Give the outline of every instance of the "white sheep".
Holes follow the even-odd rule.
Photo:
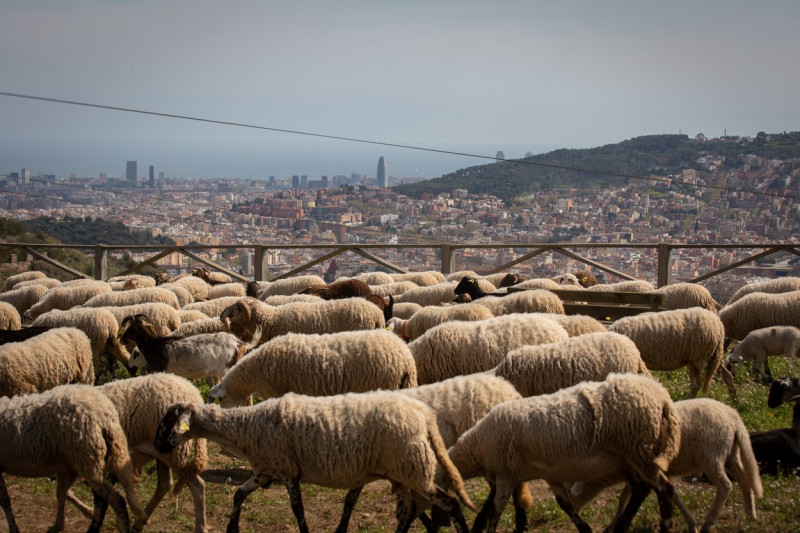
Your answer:
[[[10,291],[17,283],[34,279],[47,277],[46,274],[40,271],[27,271],[9,276],[4,280],[2,287],[0,287],[0,293],[4,293]]]
[[[304,302],[318,303],[322,300],[319,296],[308,294],[295,294],[291,295],[273,295],[258,299],[269,305],[278,306],[291,303]]]
[[[291,392],[313,396],[326,396],[351,392],[363,392],[381,389],[390,390],[417,386],[417,376],[413,358],[406,344],[395,335],[385,330],[352,331],[327,334],[286,334],[267,342],[250,352],[226,373],[220,382],[211,389],[210,398],[219,399],[223,407],[243,405],[249,403],[251,394],[255,393],[264,398],[276,397]]]
[[[650,292],[663,295],[665,309],[670,310],[694,307],[701,307],[710,311],[716,312],[723,307],[717,302],[706,288],[696,283],[682,282],[663,286]]]
[[[212,378],[219,380],[251,347],[229,332],[204,333],[182,338],[170,336],[160,337],[144,314],[125,317],[120,327],[120,340],[124,343],[135,343],[138,351],[131,356],[128,367],[133,376],[139,370],[145,370],[149,373],[158,372],[169,372],[189,379]]]
[[[208,296],[209,300],[225,297],[246,297],[246,286],[240,282],[231,282],[229,283],[225,283],[214,285],[209,289]]]
[[[7,302],[0,302],[0,330],[19,330],[21,327],[21,318],[20,314],[14,306]]]
[[[481,276],[472,270],[462,270],[450,273],[445,275],[446,282],[458,282],[464,277],[469,276],[477,278],[480,278]]]
[[[407,281],[400,281],[379,285],[370,285],[371,292],[376,295],[384,297],[391,295],[396,296],[419,286],[414,282],[406,280]]]
[[[199,311],[210,317],[219,316],[223,310],[242,299],[242,297],[236,296],[227,296],[214,299],[203,301],[194,302],[183,307],[182,309],[186,311]]]
[[[179,311],[169,305],[162,303],[144,303],[140,304],[120,307],[112,306],[102,308],[112,313],[117,321],[118,325],[121,325],[124,318],[130,315],[143,314],[147,315],[150,323],[154,325],[159,336],[167,335],[176,329],[181,325],[181,319],[179,315]]]
[[[559,502],[581,532],[590,528],[572,508],[564,483],[578,482],[599,477],[621,467],[638,481],[634,489],[636,495],[617,524],[610,525],[608,530],[626,530],[648,487],[655,488],[659,497],[662,530],[669,530],[671,524],[673,486],[665,474],[669,464],[678,453],[680,441],[680,420],[666,389],[652,378],[634,374],[612,374],[603,382],[584,382],[551,394],[504,402],[493,408],[449,449],[449,455],[465,479],[483,475],[490,484],[491,492],[482,511],[476,518],[472,531],[494,531],[499,517],[516,485],[529,480],[545,479]]]
[[[719,370],[732,398],[736,397],[731,374],[721,364],[724,351],[725,332],[722,322],[716,313],[697,307],[693,308],[656,312],[649,312],[622,318],[609,325],[608,330],[626,335],[633,340],[649,370],[668,371],[674,370],[687,366],[690,380],[689,398],[694,398],[699,391],[707,393],[714,375]]]
[[[800,291],[800,277],[792,277],[790,276],[755,282],[748,283],[740,287],[727,302],[728,305],[733,303],[745,296],[757,292],[775,294],[787,292]]]
[[[301,530],[306,530],[300,483],[310,483],[330,487],[353,489],[377,479],[388,479],[402,492],[416,492],[448,512],[454,520],[457,530],[466,533],[468,529],[457,500],[435,484],[438,467],[464,504],[474,509],[458,472],[449,459],[432,410],[420,401],[393,393],[378,392],[320,397],[303,396],[292,393],[251,406],[223,410],[219,406],[193,403],[181,403],[171,407],[162,421],[155,441],[156,449],[164,453],[182,441],[192,438],[207,438],[247,459],[253,469],[253,476],[237,489],[227,531],[237,531],[242,503],[251,492],[279,480],[286,483],[294,513]],[[415,516],[409,502],[398,511],[398,531],[405,531]]]
[[[524,397],[552,393],[584,381],[603,381],[610,373],[629,373],[651,375],[644,363],[634,342],[626,336],[611,331],[585,334],[558,342],[538,345],[527,345],[511,350],[494,370],[494,374],[511,382]]]
[[[453,302],[456,295],[454,291],[458,283],[456,282],[447,282],[434,285],[414,288],[403,293],[395,297],[395,304],[409,302],[417,303],[423,307],[428,306],[441,305]],[[485,280],[478,280],[480,286],[483,291],[489,293],[494,291],[495,287]]]
[[[653,284],[645,280],[626,280],[621,282],[594,285],[585,290],[605,292],[649,292],[655,290]]]
[[[11,304],[17,311],[23,318],[25,313],[33,306],[39,302],[48,291],[47,287],[40,285],[32,285],[0,293],[0,302],[5,302]]]
[[[19,289],[25,287],[36,285],[41,285],[51,289],[58,286],[62,284],[61,280],[47,277],[42,278],[37,278],[30,280],[20,282],[13,285],[13,289]]]
[[[392,283],[394,280],[390,274],[384,272],[377,271],[373,272],[364,272],[351,277],[354,279],[358,279],[367,283],[370,285],[379,285]],[[335,281],[339,281],[352,278],[340,277]]]
[[[607,331],[606,326],[596,319],[590,316],[577,314],[573,315],[567,315],[555,313],[538,313],[544,316],[552,319],[561,325],[567,332],[570,337],[574,337],[588,333],[599,332],[603,332]]]
[[[105,480],[106,474],[114,474],[123,488],[132,511],[137,518],[144,519],[144,513],[135,496],[133,469],[124,434],[115,407],[109,399],[91,386],[79,385],[65,385],[43,393],[0,399],[0,472],[0,504],[5,512],[10,532],[18,532],[2,473],[27,477],[55,476],[57,480],[57,502],[55,523],[47,530],[53,533],[64,531],[64,506],[68,490],[78,477],[83,479],[95,493],[96,514],[88,531],[99,531],[105,509],[110,505],[116,514],[118,529],[123,532],[131,531],[125,500]],[[35,512],[42,512],[39,505]]]
[[[351,298],[327,301],[323,300],[318,303],[296,303],[279,306],[271,306],[248,296],[227,308],[220,314],[220,318],[232,332],[253,346],[257,346],[277,336],[291,332],[320,334],[369,329],[385,328],[384,312],[372,303],[362,298]]]
[[[129,290],[133,288],[155,287],[156,283],[155,279],[149,276],[140,274],[130,274],[132,275],[115,276],[108,278],[107,281],[113,290],[117,291],[124,290]],[[127,286],[127,282],[131,282]]]
[[[155,492],[144,508],[145,515],[143,526],[172,486],[172,470],[177,475],[176,492],[186,484],[192,495],[195,512],[195,533],[207,532],[205,506],[205,484],[200,475],[206,466],[207,456],[206,442],[202,439],[183,443],[167,454],[157,452],[153,445],[159,423],[169,407],[176,402],[191,402],[202,403],[203,399],[196,387],[186,379],[172,374],[158,373],[129,379],[113,381],[96,388],[112,401],[118,412],[121,426],[126,436],[134,469],[138,470],[156,459],[157,484]]]
[[[741,340],[753,330],[780,325],[800,327],[800,290],[796,291],[773,294],[769,293],[755,292],[742,297],[733,303],[725,305],[719,312],[719,316],[724,325],[726,336],[732,339]]]
[[[40,326],[49,327],[74,327],[84,332],[90,340],[96,383],[105,369],[112,374],[117,361],[121,363],[127,368],[130,356],[127,350],[119,341],[117,337],[119,326],[113,314],[105,308],[75,308],[68,310],[53,310],[41,315],[31,323],[32,327]]]
[[[397,273],[389,274],[393,282],[411,281],[418,286],[428,286],[447,281],[442,277],[437,276],[429,272],[408,272],[406,273]]]
[[[274,295],[289,295],[294,294],[304,289],[313,285],[326,285],[324,279],[317,275],[302,275],[273,281],[271,284],[262,291],[259,297],[262,299]]]
[[[515,313],[541,313],[564,314],[564,307],[560,298],[553,293],[546,290],[538,289],[531,289],[514,292],[504,296],[485,296],[474,301],[490,310],[494,316],[500,316]]]
[[[86,383],[90,384],[94,382],[94,371],[90,340],[83,331],[69,327],[62,327],[49,330],[21,342],[12,342],[0,346],[0,396],[9,396],[42,392],[60,385],[75,383]]]
[[[716,488],[716,497],[704,520],[702,531],[708,531],[718,517],[732,489],[729,473],[738,483],[742,494],[745,515],[751,520],[756,520],[755,499],[764,495],[758,465],[753,452],[748,431],[735,409],[713,399],[700,398],[675,402],[674,406],[680,419],[680,452],[670,463],[667,473],[670,478],[680,478],[700,473],[705,474]],[[601,478],[579,484],[570,494],[573,505],[577,511],[594,499],[604,488],[626,480],[620,471]],[[675,501],[685,518],[690,531],[697,531],[696,519],[685,506],[676,491]],[[630,489],[627,485],[620,499],[620,506],[628,500]]]
[[[158,287],[148,287],[123,291],[112,291],[97,295],[83,303],[83,307],[108,307],[115,306],[119,307],[147,303],[163,303],[179,309],[180,307],[177,297],[172,291]]]
[[[207,318],[183,323],[180,326],[170,333],[170,336],[177,337],[186,337],[203,333],[210,333],[228,331],[226,325],[217,317],[213,318]]]
[[[47,291],[38,302],[25,312],[23,316],[26,320],[32,320],[42,314],[54,309],[65,310],[82,305],[89,300],[101,294],[106,293],[112,294],[111,288],[105,281],[88,280],[84,283],[68,285],[63,284]]]
[[[473,321],[489,319],[494,316],[488,308],[478,303],[469,303],[452,306],[431,306],[423,307],[407,320],[394,321],[395,327],[391,330],[403,339],[411,341],[415,340],[428,330],[442,323],[455,320],[462,321]]]
[[[210,271],[208,268],[202,267],[192,269],[192,275],[202,279],[212,286],[230,283],[232,282],[231,276],[222,272],[216,271]]]
[[[165,284],[158,287],[171,291],[177,296],[179,307],[182,308],[187,305],[193,303],[195,299],[191,292],[187,288],[177,285],[169,285]]]
[[[182,325],[191,322],[201,320],[205,320],[211,317],[198,310],[188,309],[190,310],[180,309],[179,308],[178,313]]]
[[[395,302],[393,306],[393,317],[406,320],[410,318],[415,313],[423,308],[422,306],[416,303],[412,302],[407,302],[399,303]]]
[[[175,286],[183,288],[189,291],[194,301],[199,301],[206,300],[211,286],[204,280],[198,277],[190,275],[186,275],[185,277],[181,277],[168,282],[159,284],[158,286],[165,289],[168,289]]]
[[[563,286],[548,278],[534,278],[526,280],[514,285],[515,289],[538,289],[551,290],[568,288],[568,286]]]
[[[751,360],[753,364],[753,370],[769,382],[773,381],[768,362],[768,356],[784,354],[788,357],[800,357],[800,329],[793,326],[774,326],[755,330],[747,334],[742,340],[724,360],[724,366],[731,370],[744,360]]]
[[[500,363],[507,353],[517,347],[528,344],[533,345],[560,341],[568,338],[567,332],[557,323],[551,319],[533,314],[519,313],[473,322],[453,321],[444,323],[431,329],[408,345],[416,362],[418,380],[420,384],[427,384],[457,376],[490,370]]]

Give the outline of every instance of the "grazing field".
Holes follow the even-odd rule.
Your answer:
[[[715,526],[716,531],[798,531],[800,483],[796,476],[764,476],[765,497],[757,502],[758,522],[749,523],[744,516],[740,492],[736,484]],[[245,462],[223,455],[215,444],[209,444],[209,468],[202,476],[206,479],[208,521],[213,531],[225,531],[236,486],[250,475]],[[48,479],[28,479],[5,475],[17,521],[22,531],[43,531],[52,524],[55,512],[55,482]],[[298,531],[284,486],[277,485],[252,493],[243,507],[240,525],[243,531],[271,532]],[[791,426],[791,404],[772,410],[766,404],[768,386],[752,380],[749,363],[739,366],[736,381],[740,400],[734,405],[751,431]],[[387,482],[380,481],[367,486],[358,502],[350,524],[350,532],[382,532],[395,530],[394,501]],[[333,531],[340,515],[345,491],[306,485],[303,489],[306,517],[311,531]],[[192,531],[194,520],[190,493],[185,490],[176,495],[168,495],[144,531]],[[528,514],[531,530],[550,531],[575,531],[574,527],[557,505],[543,482],[532,482],[535,504]],[[677,481],[677,489],[700,523],[714,498],[714,487],[697,477]],[[608,524],[615,509],[617,488],[605,493],[582,513],[593,528],[600,530]],[[658,530],[658,510],[655,497],[651,494],[634,520],[631,531],[645,532]],[[687,398],[689,380],[684,371],[654,374],[667,386],[675,400]],[[771,366],[774,376],[796,375],[797,361],[772,357]],[[145,503],[155,489],[155,468],[149,468],[143,474],[139,488],[140,497]],[[89,521],[67,504],[67,531],[85,531]],[[467,482],[468,492],[477,505],[483,504],[488,490],[482,479]],[[726,389],[721,382],[715,381],[708,396],[730,404]],[[512,531],[513,513],[507,508],[498,531]],[[92,502],[86,488],[78,482],[74,491],[86,503]],[[685,522],[676,508],[675,531],[685,530]],[[109,513],[103,531],[115,531],[113,514]],[[417,522],[411,531],[421,532],[425,529]],[[467,521],[471,524],[474,514],[466,510]],[[0,531],[7,531],[6,522],[1,520]],[[202,390],[206,384],[197,381]]]

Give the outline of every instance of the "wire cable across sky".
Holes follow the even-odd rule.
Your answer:
[[[251,124],[184,115],[70,100],[1,91],[0,96],[114,111],[222,125],[243,128],[357,143],[466,157],[548,168],[556,170],[580,172],[612,177],[641,180],[666,184],[676,184],[698,188],[757,195],[799,201],[800,197],[767,191],[759,191],[706,184],[694,184],[653,176],[642,176],[609,171],[597,170],[518,159],[499,159],[493,156],[410,145],[303,131]]]

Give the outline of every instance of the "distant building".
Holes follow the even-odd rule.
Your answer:
[[[388,184],[387,179],[387,168],[385,159],[382,155],[379,159],[377,170],[377,186],[381,188],[386,188]]]
[[[20,181],[25,184],[29,183],[30,179],[30,169],[26,168],[22,168],[21,170],[20,177]]]
[[[497,151],[495,156],[497,161],[501,161],[505,160],[505,156],[503,151]]]
[[[127,161],[126,166],[126,179],[130,186],[135,187],[137,186],[138,180],[137,161]]]
[[[153,189],[154,187],[155,189],[155,175],[154,166],[150,164],[149,169],[149,188]]]
[[[293,189],[299,189],[300,187],[300,176],[298,175],[293,175],[292,178],[291,185]]]

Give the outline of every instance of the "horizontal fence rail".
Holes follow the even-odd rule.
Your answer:
[[[400,273],[407,272],[407,268],[380,257],[382,251],[402,251],[419,252],[426,250],[437,252],[439,259],[439,271],[445,274],[457,271],[458,253],[483,250],[511,251],[515,257],[480,273],[489,274],[505,271],[547,253],[561,255],[624,280],[638,279],[633,275],[586,256],[591,251],[620,249],[633,250],[657,256],[656,283],[658,287],[670,284],[673,256],[676,251],[689,250],[709,251],[716,250],[750,250],[751,254],[729,264],[710,269],[701,275],[682,281],[701,282],[777,253],[786,253],[800,257],[800,244],[790,243],[748,244],[682,244],[658,243],[541,243],[485,244],[453,243],[421,244],[285,244],[197,245],[85,245],[0,242],[0,252],[22,252],[54,266],[76,277],[92,278],[89,274],[78,271],[47,256],[48,251],[54,249],[77,249],[94,257],[93,278],[101,280],[108,279],[107,259],[110,253],[154,253],[118,275],[132,274],[176,252],[195,262],[225,273],[240,281],[278,279],[290,277],[347,253],[354,253],[387,270]],[[252,277],[245,276],[200,255],[204,251],[221,249],[241,251],[252,254]],[[289,270],[270,276],[265,261],[269,251],[319,251],[322,255],[300,264],[288,266]]]

